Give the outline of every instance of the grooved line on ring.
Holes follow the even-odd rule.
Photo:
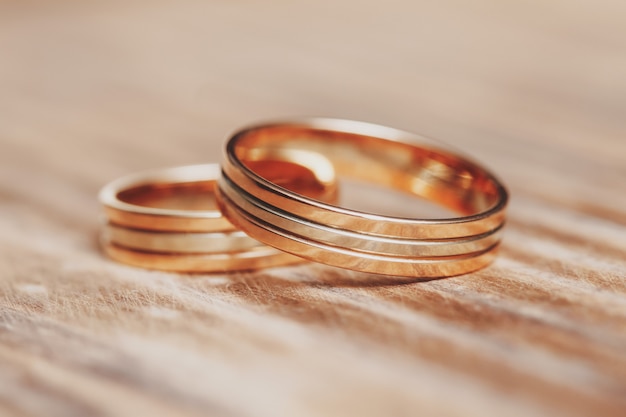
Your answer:
[[[222,200],[222,209],[225,214],[241,227],[242,223],[246,223],[246,231],[259,240],[309,260],[349,269],[366,272],[416,278],[439,277],[459,275],[480,269],[492,262],[496,255],[499,243],[487,250],[469,257],[430,260],[395,257],[387,257],[361,253],[308,241],[295,236],[290,236],[278,230],[266,229],[241,213],[227,197],[220,193]]]
[[[227,157],[222,167],[222,172],[230,176],[234,183],[247,190],[253,197],[281,207],[283,202],[290,205],[289,212],[294,215],[303,216],[316,222],[350,230],[359,230],[359,233],[382,237],[389,236],[396,238],[402,237],[412,239],[416,233],[424,233],[434,239],[460,239],[487,232],[501,225],[505,217],[505,209],[508,199],[508,195],[505,189],[493,175],[476,164],[471,163],[490,180],[496,188],[497,193],[495,204],[480,212],[457,217],[438,219],[426,219],[391,217],[334,206],[299,195],[295,192],[284,188],[262,177],[245,165],[237,154],[235,142],[256,129],[264,130],[263,126],[243,131],[232,137],[227,145]],[[452,155],[455,159],[467,162],[466,160],[456,155]],[[366,137],[371,135],[363,133]],[[290,122],[285,125],[291,126]]]
[[[264,228],[277,228],[290,235],[299,236],[305,239],[337,247],[341,247],[360,252],[392,256],[432,257],[449,256],[457,256],[480,252],[491,247],[500,240],[500,234],[503,224],[488,232],[461,239],[416,239],[385,237],[377,237],[352,231],[319,224],[288,213],[288,212],[259,200],[238,186],[223,173],[220,185],[221,191],[244,213],[268,225]]]
[[[199,232],[190,232],[186,233],[178,232],[148,231],[141,229],[129,228],[111,223],[101,225],[102,234],[109,240],[123,247],[152,252],[188,254],[197,253],[213,253],[236,252],[250,249],[261,245],[261,243],[251,238],[241,231],[205,233]]]
[[[440,264],[450,262],[472,259],[488,253],[496,249],[501,242],[497,241],[486,248],[478,251],[467,253],[454,255],[436,256],[423,256],[413,257],[398,255],[393,255],[377,252],[372,253],[339,246],[313,240],[309,240],[306,236],[295,234],[276,226],[270,224],[264,220],[250,214],[242,209],[224,193],[221,186],[219,192],[224,202],[223,209],[227,215],[230,210],[239,217],[259,228],[272,233],[286,239],[329,252],[334,252],[348,256],[380,261],[409,264]],[[252,237],[257,238],[267,244],[277,247],[282,250],[288,250],[278,245],[271,245],[273,243],[252,234]],[[245,227],[235,221],[244,231]],[[305,256],[295,252],[290,252],[301,256]],[[306,257],[314,261],[317,259]]]
[[[238,252],[183,254],[161,253],[149,252],[126,247],[103,239],[101,243],[104,251],[112,258],[123,263],[144,268],[179,272],[196,273],[206,273],[250,270],[298,263],[302,262],[302,258],[293,255],[268,246],[262,246],[245,251]]]

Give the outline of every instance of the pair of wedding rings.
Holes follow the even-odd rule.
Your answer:
[[[220,272],[257,269],[294,263],[307,260],[362,272],[407,277],[440,277],[457,275],[477,270],[489,264],[495,257],[501,238],[508,194],[497,178],[478,164],[458,155],[423,137],[395,129],[366,123],[334,119],[306,119],[253,126],[237,132],[227,141],[225,156],[221,166],[214,164],[189,166],[136,174],[113,181],[102,189],[100,196],[107,221],[103,224],[102,246],[112,259],[140,267],[183,272]],[[429,200],[457,213],[457,217],[432,219],[383,215],[342,207],[338,203],[340,181],[347,178],[381,186]]]

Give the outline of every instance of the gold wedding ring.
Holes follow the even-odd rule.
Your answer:
[[[332,119],[305,119],[255,126],[239,131],[228,141],[217,195],[221,210],[230,221],[253,238],[281,250],[313,261],[363,272],[412,277],[441,277],[462,274],[482,268],[493,260],[500,242],[508,194],[496,177],[476,163],[458,155],[421,136],[390,128],[366,123]],[[331,162],[333,167],[324,167],[321,162],[317,171],[335,171],[340,178],[345,177],[380,185],[427,199],[458,213],[458,217],[439,219],[389,216],[349,209],[277,184],[259,169],[259,162],[274,155],[293,155],[300,163],[314,156]]]
[[[106,220],[102,226],[101,241],[104,252],[117,261],[144,268],[183,272],[219,272],[257,269],[300,262],[302,259],[263,244],[235,228],[217,209],[214,194],[220,170],[217,164],[207,164],[157,170],[130,175],[111,182],[102,189],[99,196],[104,208]],[[266,160],[250,163],[277,183],[312,197],[334,202],[337,193],[334,174],[329,163],[318,156],[311,156],[316,165],[323,168],[319,175],[308,167],[305,161],[302,166],[289,160],[303,158],[302,153],[282,153],[265,154]]]

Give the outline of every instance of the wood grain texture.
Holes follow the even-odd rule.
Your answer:
[[[626,415],[626,5],[616,1],[494,1],[384,2],[190,1],[143,2],[0,2],[0,416],[97,416],[114,415],[187,416],[493,416]],[[484,162],[502,177],[511,190],[510,218],[501,255],[494,265],[478,273],[447,279],[398,285],[378,281],[362,286],[363,275],[312,264],[245,274],[188,276],[135,269],[107,261],[95,246],[99,212],[95,194],[106,181],[142,169],[219,160],[222,142],[229,132],[250,121],[293,115],[327,115],[382,123],[440,138]]]

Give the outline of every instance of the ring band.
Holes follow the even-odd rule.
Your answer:
[[[214,195],[220,170],[217,164],[207,164],[164,169],[126,176],[110,183],[103,188],[100,195],[107,219],[101,230],[101,245],[105,253],[113,259],[131,265],[152,269],[182,272],[220,272],[240,270],[249,270],[302,262],[300,258],[268,246],[235,229],[216,207]],[[335,201],[337,192],[334,173],[328,161],[317,156],[310,160],[307,155],[296,152],[283,152],[264,155],[270,159],[250,162],[259,170],[287,188],[300,190],[307,195],[324,200]],[[306,166],[290,160],[307,158]]]
[[[105,240],[101,243],[104,252],[111,258],[122,263],[143,268],[174,272],[197,273],[208,273],[253,270],[293,264],[302,262],[303,259],[264,245],[256,247],[246,251],[222,253],[190,254],[174,254],[146,252],[129,249]]]
[[[297,234],[303,227],[307,227],[309,238],[317,242],[340,247],[346,246],[354,250],[375,253],[384,253],[394,256],[453,256],[482,251],[491,247],[500,240],[500,231],[502,224],[492,230],[485,233],[452,240],[447,239],[435,240],[397,239],[360,233],[348,230],[335,228],[321,224],[316,224],[304,218],[294,218],[287,213],[263,202],[253,197],[226,178],[222,183],[227,184],[221,190],[225,197],[249,217],[268,225],[267,228],[281,230],[289,234]]]
[[[333,119],[306,119],[258,126],[239,131],[227,142],[222,177],[218,182],[218,202],[226,217],[252,237],[284,251],[315,261],[359,271],[401,276],[422,277],[436,277],[456,275],[482,268],[492,261],[500,240],[508,196],[506,190],[493,175],[475,163],[431,144],[423,137],[394,129],[365,123]],[[441,219],[429,219],[394,217],[343,208],[305,196],[274,184],[251,164],[263,155],[287,150],[316,152],[327,157],[340,177],[350,177],[389,187],[431,200],[459,213],[460,217]]]
[[[263,244],[247,236],[244,232],[235,230],[228,232],[216,232],[212,233],[192,232],[188,233],[178,232],[159,232],[128,228],[109,223],[102,226],[102,234],[104,239],[127,248],[150,252],[189,254],[196,253],[214,253],[233,252],[251,249]]]

